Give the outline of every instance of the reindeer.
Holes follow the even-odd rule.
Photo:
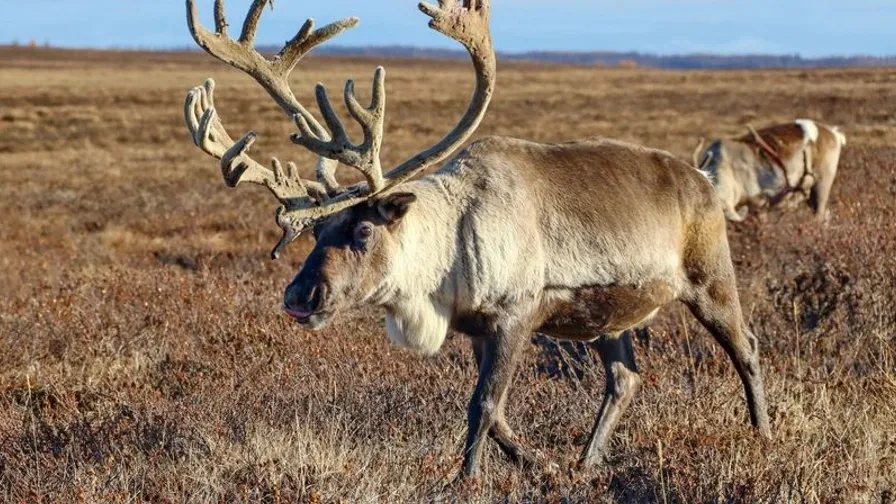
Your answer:
[[[846,136],[837,128],[805,119],[799,119],[794,122],[770,126],[757,131],[748,124],[748,133],[738,138],[713,140],[704,150],[704,139],[700,139],[693,155],[693,162],[712,179],[722,202],[726,217],[737,222],[744,220],[750,206],[773,206],[783,202],[792,207],[808,199],[820,221],[826,219],[826,209],[832,185],[836,174],[842,147],[846,145]]]
[[[751,422],[763,436],[771,436],[756,339],[746,326],[740,309],[722,207],[705,175],[666,152],[606,139],[548,145],[499,136],[478,140],[434,173],[414,179],[424,169],[443,161],[472,135],[483,118],[496,86],[496,61],[489,28],[488,0],[440,0],[438,6],[421,2],[419,9],[430,18],[430,27],[464,45],[472,60],[477,82],[468,109],[455,127],[438,142],[384,173],[380,160],[386,100],[383,68],[374,71],[371,104],[365,107],[357,101],[352,80],[347,81],[343,97],[349,113],[362,127],[364,140],[353,144],[320,83],[315,95],[326,129],[296,100],[287,83],[287,77],[307,51],[358,23],[352,17],[315,30],[310,19],[273,59],[266,59],[253,49],[254,34],[265,0],[254,0],[237,41],[228,37],[222,0],[215,2],[215,33],[199,25],[193,0],[187,0],[189,27],[197,43],[209,53],[252,76],[296,123],[298,130],[291,140],[319,156],[313,181],[299,178],[295,165],[272,160],[270,170],[247,154],[257,136],[252,131],[234,142],[216,114],[212,79],[188,92],[184,115],[195,145],[219,161],[225,181],[230,187],[245,182],[266,186],[280,203],[275,217],[284,234],[271,254],[275,258],[289,242],[310,228],[317,243],[285,290],[284,311],[305,328],[320,329],[343,312],[363,306],[377,306],[385,311],[386,331],[393,342],[429,355],[439,350],[450,328],[469,336],[480,373],[469,406],[462,475],[477,477],[485,440],[491,437],[506,456],[523,466],[538,462],[535,452],[522,445],[505,419],[507,393],[520,357],[533,330],[570,340],[595,341],[607,375],[604,399],[581,461],[585,466],[600,463],[611,435],[641,382],[628,329],[642,325],[672,300],[682,300],[728,353],[743,383]],[[343,188],[334,176],[337,161],[360,172],[365,181]]]

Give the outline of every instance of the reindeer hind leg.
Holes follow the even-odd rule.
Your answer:
[[[826,217],[826,212],[830,194],[837,170],[837,163],[824,162],[819,169],[816,182],[811,191],[811,203],[815,212],[816,217],[819,221],[823,221]]]
[[[596,345],[606,372],[606,383],[604,397],[588,443],[581,456],[580,463],[585,466],[593,466],[601,463],[606,455],[609,440],[620,419],[630,404],[640,384],[641,380],[636,364],[630,331],[626,331],[620,336],[605,336]]]
[[[746,327],[743,322],[734,280],[733,272],[728,278],[714,279],[706,286],[698,286],[690,299],[685,300],[692,312],[721,345],[729,356],[743,384],[752,425],[758,429],[763,436],[771,438],[771,433],[763,380],[759,364],[758,340]]]

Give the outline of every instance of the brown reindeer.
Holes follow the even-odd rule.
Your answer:
[[[484,441],[490,436],[510,459],[526,465],[537,461],[532,451],[519,444],[504,415],[508,391],[520,357],[533,330],[572,340],[596,340],[607,373],[604,399],[582,460],[587,466],[601,461],[613,430],[641,382],[628,329],[642,325],[672,300],[682,300],[727,351],[744,385],[751,422],[765,437],[771,435],[756,340],[745,326],[738,299],[721,204],[705,175],[666,152],[606,139],[549,145],[496,136],[473,143],[434,174],[412,180],[420,171],[447,158],[469,138],[484,116],[496,83],[495,55],[489,30],[488,0],[440,0],[439,5],[419,4],[434,29],[463,44],[472,58],[477,83],[468,109],[455,128],[439,142],[384,173],[379,161],[385,110],[384,71],[379,67],[374,74],[372,104],[366,108],[357,102],[350,80],[343,95],[350,115],[363,126],[364,140],[353,144],[332,107],[325,88],[318,84],[316,97],[326,128],[295,100],[286,78],[307,51],[357,23],[350,18],[314,31],[310,19],[274,59],[266,59],[251,47],[264,0],[254,1],[238,40],[229,39],[221,0],[215,3],[215,33],[200,27],[192,0],[187,0],[189,24],[196,42],[210,53],[253,76],[298,125],[293,141],[321,156],[315,181],[299,179],[294,165],[263,167],[247,154],[256,134],[251,132],[234,143],[216,114],[211,80],[189,92],[185,107],[186,120],[196,146],[218,159],[227,185],[249,182],[267,186],[281,203],[275,217],[285,233],[273,252],[274,256],[305,229],[311,229],[317,243],[284,294],[284,310],[306,328],[319,329],[345,311],[369,304],[384,309],[388,336],[396,343],[427,353],[437,352],[451,328],[470,336],[480,375],[469,404],[463,473],[470,477],[478,474]],[[362,173],[366,182],[341,188],[334,177],[335,160]]]
[[[706,148],[702,138],[693,154],[693,163],[707,173],[715,185],[728,219],[734,221],[743,221],[750,206],[773,206],[785,201],[790,207],[808,199],[820,221],[824,219],[832,185],[836,175],[841,149],[846,143],[846,136],[837,128],[805,119],[799,119],[794,122],[770,126],[757,131],[748,125],[748,133],[738,138],[713,140]]]

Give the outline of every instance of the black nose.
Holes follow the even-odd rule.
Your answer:
[[[288,286],[284,295],[284,306],[289,310],[308,313],[314,313],[319,307],[322,297],[323,286],[311,285],[302,285],[294,283]]]

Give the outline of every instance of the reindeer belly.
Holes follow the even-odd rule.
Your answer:
[[[614,286],[596,286],[565,290],[546,290],[546,297],[556,298],[546,302],[543,308],[545,320],[536,331],[564,339],[592,340],[604,334],[615,334],[637,326],[652,317],[660,308],[674,299],[676,295],[671,285],[661,281],[655,281],[641,287]]]

